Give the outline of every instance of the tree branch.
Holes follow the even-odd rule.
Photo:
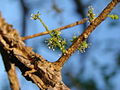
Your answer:
[[[15,66],[15,64],[12,64],[10,60],[11,59],[9,55],[3,50],[1,49],[3,48],[0,48],[1,54],[3,58],[3,60],[5,67],[6,71],[8,75],[9,80],[11,89],[14,90],[20,90],[19,82],[17,76]],[[8,61],[8,59],[9,59],[9,60]]]
[[[87,20],[87,18],[85,18],[81,20],[71,24],[64,26],[61,27],[59,28],[53,30],[59,31],[72,27],[80,24],[84,24]],[[44,35],[49,34],[47,31],[45,32],[43,32],[32,35],[28,36],[22,37],[22,40],[26,40],[29,39],[40,36]],[[51,29],[51,31],[52,31],[52,30]]]
[[[78,38],[74,43],[73,41],[73,43],[70,47],[69,49],[68,47],[67,53],[62,55],[59,59],[59,60],[54,63],[56,64],[62,68],[62,67],[64,64],[69,58],[78,48],[83,41],[87,38],[88,38],[88,37],[95,29],[102,21],[104,21],[107,16],[112,10],[120,1],[120,0],[112,0],[101,13],[96,19],[92,22],[91,23],[86,29]]]
[[[26,46],[25,45],[21,38],[16,30],[12,28],[12,25],[7,24],[4,19],[0,16],[0,52],[2,53],[2,57],[5,58],[6,58],[6,62],[10,62],[15,63],[15,65],[19,68],[26,79],[34,82],[37,86],[43,90],[61,90],[69,90],[69,88],[62,82],[61,71],[54,63],[51,63],[45,60],[42,56],[37,54],[38,53],[33,52],[31,48]],[[13,83],[16,88],[16,82],[14,79],[15,83]],[[11,76],[10,78],[14,78],[16,77]],[[9,55],[10,59],[6,57],[8,57]],[[14,73],[13,70],[12,73]],[[11,80],[13,79],[9,79]],[[12,90],[12,87],[11,88]]]
[[[26,79],[34,82],[37,86],[43,90],[63,90],[69,90],[69,88],[62,82],[61,71],[63,65],[69,58],[77,49],[80,45],[92,32],[107,16],[111,11],[120,1],[120,0],[112,0],[108,5],[96,19],[92,22],[91,23],[86,29],[70,47],[67,51],[67,53],[63,55],[62,56],[59,60],[53,63],[46,61],[42,56],[37,54],[38,53],[33,52],[31,48],[26,46],[25,45],[21,38],[16,30],[12,28],[12,25],[7,24],[4,19],[0,16],[0,52],[4,53],[3,58],[10,56],[8,57],[10,58],[6,58],[6,60],[12,62],[10,63],[15,63],[15,64],[21,71],[24,76],[25,74],[25,77]],[[67,26],[66,28],[68,28]]]

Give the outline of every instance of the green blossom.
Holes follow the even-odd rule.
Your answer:
[[[92,22],[96,17],[95,18],[96,14],[94,14],[93,10],[94,12],[94,8],[91,6],[89,6],[88,9],[88,14],[87,15],[89,19],[89,22]]]
[[[67,44],[66,40],[61,37],[60,34],[61,34],[60,31],[57,31],[53,30],[51,34],[51,38],[47,39],[46,42],[50,50],[51,48],[54,52],[55,48],[59,48],[63,53],[66,53],[66,49],[65,48]]]
[[[41,14],[40,14],[38,10],[37,14],[31,14],[31,19],[36,20],[38,19]]]
[[[119,16],[117,15],[112,14],[107,16],[110,17],[112,19],[119,19]]]
[[[89,46],[90,45],[86,42],[88,41],[83,41],[79,47],[78,49],[81,53],[85,52],[85,51]]]
[[[89,42],[88,44],[86,40],[82,42],[78,48],[78,49],[81,53],[85,52],[85,50],[90,46]],[[74,42],[78,37],[77,36],[73,36],[71,42]]]

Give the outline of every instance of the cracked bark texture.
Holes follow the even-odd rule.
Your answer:
[[[13,63],[20,69],[22,73],[28,81],[29,80],[30,80],[34,82],[37,86],[43,90],[69,90],[69,89],[62,81],[61,73],[61,69],[53,63],[51,63],[45,60],[43,57],[32,51],[32,48],[25,46],[24,42],[21,39],[21,38],[16,30],[12,28],[12,25],[6,23],[4,19],[0,15],[0,51],[1,53],[3,58],[5,58],[9,63],[9,61]],[[7,59],[6,57],[10,56]],[[9,59],[10,57],[12,59]]]
[[[84,39],[88,38],[88,37],[94,30],[107,16],[118,3],[120,0],[112,0],[102,12],[86,29],[71,46],[67,51],[67,53],[62,56],[61,57],[59,60],[53,63],[49,62],[46,60],[40,55],[32,51],[32,48],[30,47],[25,46],[25,45],[21,38],[16,30],[12,28],[12,25],[6,23],[4,19],[3,19],[1,15],[0,16],[0,51],[2,55],[3,59],[3,61],[6,60],[12,64],[12,63],[16,65],[19,68],[26,79],[31,81],[35,83],[37,86],[43,90],[69,90],[69,88],[62,82],[61,71],[62,68],[64,64],[69,58],[77,49]],[[9,65],[5,65],[7,69],[8,66]],[[12,78],[9,74],[8,76],[11,78]],[[9,70],[8,68],[7,73]]]

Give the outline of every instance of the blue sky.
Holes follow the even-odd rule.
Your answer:
[[[103,78],[101,72],[98,68],[95,68],[93,63],[92,62],[93,60],[97,60],[95,61],[100,64],[97,66],[100,67],[103,65],[108,65],[113,67],[110,67],[110,72],[116,65],[114,55],[115,52],[119,52],[120,49],[118,48],[120,44],[119,35],[120,31],[119,30],[119,25],[115,27],[111,27],[107,24],[112,21],[108,20],[110,19],[106,19],[101,25],[100,24],[97,28],[91,35],[90,37],[92,45],[90,46],[90,50],[94,49],[93,50],[91,54],[88,49],[88,57],[85,59],[87,60],[85,66],[86,67],[85,74],[85,78],[92,78],[95,79],[96,83],[97,83],[98,87],[104,89],[106,86],[103,80]],[[45,0],[45,2],[38,7],[33,4],[33,2],[38,2],[38,0],[31,0],[31,2],[26,3],[31,6],[30,9],[30,11],[28,13],[29,16],[26,22],[27,24],[27,34],[25,35],[30,35],[41,32],[46,31],[38,21],[29,20],[31,13],[35,13],[39,10],[42,15],[40,16],[49,28],[50,30],[65,25],[70,24],[76,21],[80,20],[80,18],[78,14],[77,14],[75,10],[75,6],[73,0],[56,0],[59,5],[60,8],[63,9],[63,13],[62,14],[58,14],[54,11],[52,11],[51,6],[51,0]],[[2,12],[2,16],[5,18],[8,23],[14,25],[14,28],[18,30],[21,34],[22,29],[21,27],[22,23],[21,18],[22,20],[22,15],[21,8],[19,0],[1,0],[0,3],[0,11]],[[59,57],[60,52],[54,52],[50,50],[43,44],[41,44],[43,39],[50,36],[46,35],[44,36],[43,36],[27,40],[27,45],[33,47],[37,47],[37,53],[41,54],[46,59],[53,62],[54,61],[58,59]],[[80,69],[75,69],[80,67],[80,61],[81,63],[80,57],[82,55],[75,53],[69,60],[65,65],[64,68],[63,72],[68,69],[72,65],[73,70],[71,70],[72,73],[77,74],[77,73],[79,70]],[[35,90],[39,89],[34,84],[25,80],[21,75],[21,74],[17,68],[18,79],[19,78],[22,89],[23,90],[30,88],[29,90],[33,90],[33,87]],[[79,34],[77,33],[79,30],[80,34],[82,30],[82,25],[81,25],[62,31],[62,33],[63,37],[68,38],[72,38],[73,34],[74,33]],[[99,14],[104,7],[106,6],[109,1],[107,2],[102,1],[104,0],[95,0],[97,1],[91,5],[95,8],[95,13]],[[9,85],[6,73],[0,56],[0,66],[1,64],[0,73],[0,77],[4,77],[5,78],[0,78],[0,84],[1,82],[4,86],[4,81],[6,81]],[[113,90],[119,90],[120,88],[119,84],[120,82],[120,74],[116,75],[111,81],[112,85],[116,88]],[[106,47],[114,49],[110,52],[105,52]],[[2,85],[0,85],[0,90],[2,90]],[[84,2],[87,2],[87,0],[84,0]],[[113,41],[113,39],[115,40],[117,41]],[[112,83],[115,82],[115,84]],[[24,80],[24,84],[23,82]]]

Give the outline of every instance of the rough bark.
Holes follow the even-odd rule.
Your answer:
[[[67,53],[62,56],[59,60],[53,63],[49,62],[46,60],[40,55],[32,51],[32,48],[25,46],[25,45],[21,38],[16,30],[12,28],[12,25],[6,23],[4,19],[0,15],[0,51],[2,54],[2,56],[5,63],[7,61],[11,63],[10,64],[14,63],[21,71],[23,75],[24,75],[27,80],[30,80],[34,82],[37,86],[43,90],[69,90],[69,88],[62,82],[61,71],[62,68],[64,64],[69,58],[77,49],[84,39],[88,38],[88,37],[94,30],[107,16],[111,11],[117,4],[120,0],[112,0],[108,5],[96,19],[92,22],[91,23],[86,29],[71,46],[67,51]],[[6,68],[6,70],[7,70],[9,71],[10,70]],[[12,68],[12,64],[10,67]],[[14,70],[13,71],[14,73]]]
[[[0,16],[0,51],[2,54],[4,56],[2,57],[7,59],[8,62],[11,61],[9,62],[15,63],[16,66],[20,69],[22,73],[25,77],[28,81],[29,80],[33,81],[36,85],[43,90],[68,90],[70,89],[66,87],[62,81],[61,73],[61,69],[57,66],[54,64],[49,62],[44,59],[43,58],[43,57],[32,51],[32,48],[25,46],[24,42],[21,39],[21,38],[16,30],[12,28],[12,25],[6,23],[4,19]],[[9,59],[10,57],[12,59]],[[10,56],[7,58],[6,57]]]

